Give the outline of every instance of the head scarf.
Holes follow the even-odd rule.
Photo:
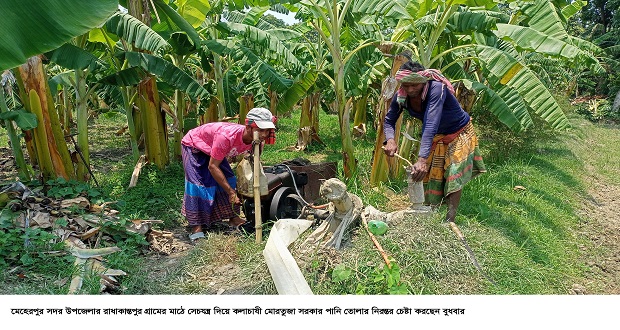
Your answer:
[[[440,82],[446,86],[450,92],[454,95],[455,92],[453,87],[449,80],[444,76],[443,76],[439,70],[433,69],[428,69],[416,72],[404,69],[401,69],[397,71],[395,78],[401,83],[424,83],[430,80],[435,80]],[[404,105],[407,95],[404,89],[402,87],[398,89],[397,100],[399,104]],[[428,89],[428,84],[426,84],[422,92],[422,100],[425,100]]]

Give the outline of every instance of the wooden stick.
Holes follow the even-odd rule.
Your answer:
[[[397,153],[393,153],[395,154],[393,155],[400,159],[406,161],[410,167],[413,167],[413,164],[407,159],[401,156]],[[383,146],[380,148],[385,149],[385,147]]]
[[[365,228],[371,239],[383,258],[388,268],[391,269],[391,264],[388,256],[386,252],[385,252],[380,244],[375,237],[370,231],[368,227],[368,224],[364,216],[362,214],[361,218]]]
[[[256,243],[262,243],[262,219],[260,195],[260,178],[259,174],[260,168],[260,158],[259,151],[260,145],[259,134],[258,130],[253,132],[254,153],[253,176],[254,207],[255,209],[255,223]]]

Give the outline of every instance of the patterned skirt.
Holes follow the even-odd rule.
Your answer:
[[[189,146],[183,146],[182,153],[183,164],[185,172],[185,189],[181,212],[186,218],[190,226],[203,225],[209,228],[213,223],[227,219],[234,218],[240,214],[240,205],[231,205],[227,192],[219,185],[211,174],[208,168],[210,156]],[[230,165],[226,159],[221,162],[220,167],[231,187],[236,189],[236,178]]]
[[[474,128],[471,121],[457,132],[448,135],[438,134],[434,137],[430,155],[427,160],[427,164],[430,169],[424,180],[425,204],[435,205],[439,205],[445,197],[454,192],[461,190],[466,183],[479,174],[487,171],[482,159],[478,145],[478,139],[475,133]]]

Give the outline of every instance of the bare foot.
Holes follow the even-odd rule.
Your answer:
[[[232,227],[236,228],[242,225],[246,222],[245,220],[239,217],[237,217],[229,219],[228,224]]]

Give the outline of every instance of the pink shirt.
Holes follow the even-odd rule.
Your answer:
[[[245,144],[242,139],[245,126],[240,124],[225,122],[214,122],[199,126],[189,131],[183,138],[181,144],[195,148],[203,152],[217,160],[222,160],[228,157],[233,157],[252,149],[252,144]]]

